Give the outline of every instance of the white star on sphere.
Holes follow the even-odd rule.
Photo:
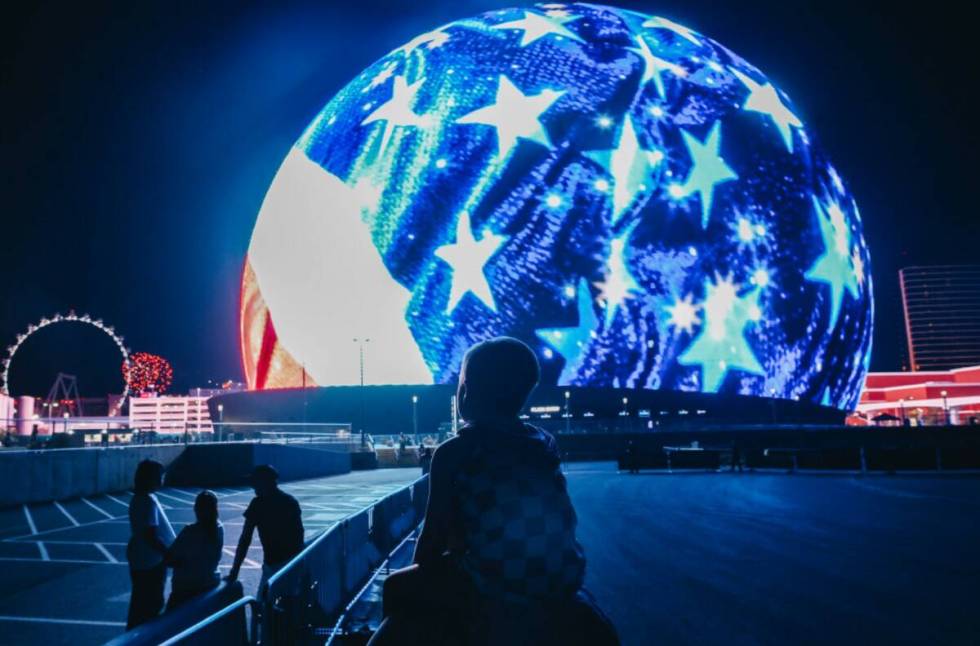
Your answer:
[[[525,47],[537,40],[550,34],[584,42],[578,35],[566,28],[564,24],[577,19],[579,17],[569,16],[544,16],[535,12],[525,11],[523,19],[497,24],[490,28],[497,30],[508,30],[517,29],[523,32],[520,45]]]
[[[670,314],[668,324],[673,325],[678,331],[682,330],[689,334],[693,333],[694,326],[700,323],[700,319],[697,313],[697,307],[693,303],[693,295],[689,294],[682,299],[676,299],[674,305],[665,307],[666,311]]]
[[[746,75],[731,67],[732,72],[750,92],[742,107],[743,110],[754,111],[769,116],[779,132],[788,151],[793,153],[793,134],[791,128],[799,128],[803,125],[797,116],[790,111],[780,98],[774,86],[770,82],[763,85],[756,82]]]
[[[435,255],[450,265],[453,271],[449,298],[446,308],[447,313],[455,309],[468,291],[479,299],[492,310],[497,311],[489,283],[484,272],[486,264],[506,241],[507,237],[494,234],[487,230],[479,240],[472,234],[469,214],[464,212],[459,215],[456,230],[456,243],[439,246],[435,251]]]
[[[629,270],[626,262],[625,253],[627,242],[635,224],[627,229],[624,233],[610,242],[610,252],[606,266],[606,277],[604,281],[597,284],[600,290],[600,294],[605,306],[605,320],[607,326],[611,323],[617,310],[634,292],[638,291],[640,287]]]
[[[654,16],[642,23],[642,27],[655,28],[661,28],[669,30],[673,32],[692,43],[696,45],[700,45],[700,41],[695,36],[692,30],[668,19]]]
[[[525,95],[505,76],[501,74],[494,103],[466,114],[456,120],[457,124],[482,124],[494,127],[497,132],[500,158],[505,158],[517,144],[518,138],[526,139],[551,148],[550,140],[540,118],[564,92],[546,89],[535,95]]]
[[[388,101],[377,108],[362,121],[360,125],[366,125],[378,121],[386,121],[380,151],[384,151],[389,141],[395,127],[418,127],[427,125],[429,121],[428,116],[415,113],[411,107],[425,79],[421,78],[411,84],[407,84],[405,77],[401,75],[394,77],[394,82],[392,88],[392,96]]]
[[[613,224],[616,224],[634,200],[637,194],[646,189],[651,179],[651,172],[664,157],[661,151],[648,151],[641,148],[632,119],[628,115],[624,120],[616,147],[609,150],[589,151],[584,154],[603,167],[614,182],[614,189],[612,193],[613,205]]]
[[[660,71],[668,71],[676,76],[683,77],[687,76],[687,70],[678,65],[654,56],[646,41],[639,35],[636,39],[637,47],[627,49],[637,54],[644,64],[643,75],[640,82],[641,86],[652,79],[660,97],[665,99],[665,91],[664,84]]]
[[[423,45],[428,49],[434,49],[443,45],[450,39],[450,33],[443,31],[441,26],[440,28],[420,35],[410,41],[394,52],[403,52],[407,55],[412,53],[416,49]]]
[[[682,129],[683,139],[691,157],[693,165],[687,180],[674,191],[675,195],[683,198],[697,192],[701,197],[702,218],[702,227],[706,229],[710,216],[714,189],[717,184],[737,179],[738,175],[729,167],[719,155],[721,139],[720,121],[716,121],[703,143]]]

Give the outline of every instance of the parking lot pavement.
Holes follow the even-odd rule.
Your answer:
[[[0,509],[0,642],[7,644],[99,644],[123,631],[130,586],[124,550],[130,534],[127,516],[130,492],[117,493]],[[300,502],[307,539],[420,476],[418,469],[393,469],[360,472],[282,485]],[[219,513],[225,528],[225,558],[220,567],[227,573],[242,529],[242,514],[254,494],[248,487],[214,488],[219,500]],[[176,532],[193,520],[193,501],[198,489],[167,487],[156,493]],[[259,580],[262,551],[256,535],[240,576],[248,594],[253,594]]]

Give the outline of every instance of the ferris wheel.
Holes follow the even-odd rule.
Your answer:
[[[111,338],[119,350],[122,357],[125,372],[130,368],[130,350],[125,346],[123,337],[117,334],[112,326],[106,324],[100,319],[93,319],[88,314],[76,315],[74,311],[70,311],[66,314],[55,314],[52,318],[45,317],[27,327],[26,331],[17,335],[15,343],[7,347],[0,375],[0,392],[9,396],[9,371],[14,358],[22,345],[34,334],[40,330],[51,325],[68,322],[75,322],[87,325],[99,330]],[[121,407],[131,393],[128,381],[124,380],[124,387],[122,396],[117,407]]]

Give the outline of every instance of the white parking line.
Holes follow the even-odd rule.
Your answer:
[[[55,501],[53,503],[68,519],[74,526],[78,527],[80,524],[59,502]]]
[[[94,543],[95,547],[104,555],[109,562],[114,563],[118,563],[118,560],[106,549],[102,543]]]
[[[108,494],[105,494],[106,498],[107,498],[119,504],[128,509],[129,505],[128,503],[123,501],[116,497]]]
[[[49,529],[36,531],[32,533],[5,538],[4,541],[14,542],[25,538],[29,539],[34,536],[51,534],[51,533],[67,531],[72,527],[58,527]],[[85,527],[103,524],[115,524],[128,523],[128,521],[120,517],[115,519],[105,519],[82,523],[78,523],[76,527]]]
[[[115,519],[115,517],[84,497],[80,499],[86,504],[110,519]]]
[[[0,615],[0,621],[7,621],[37,623],[58,624],[95,626],[118,627],[125,627],[125,622],[87,620],[75,619],[36,617],[14,616]]]
[[[184,505],[192,505],[194,501],[191,501],[158,491],[154,495],[165,497],[180,503]]]
[[[32,534],[37,534],[38,532],[37,528],[27,505],[23,505],[23,510],[27,520],[30,529]]]
[[[38,541],[37,544],[42,560],[49,561],[50,557],[46,547],[42,541]]]

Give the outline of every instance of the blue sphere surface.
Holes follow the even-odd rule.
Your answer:
[[[857,402],[869,361],[873,310],[869,256],[856,203],[788,97],[755,68],[713,40],[667,19],[597,5],[549,4],[497,11],[451,23],[416,38],[364,70],[327,104],[295,144],[266,196],[250,245],[249,264],[282,348],[320,385],[356,383],[356,339],[371,338],[368,383],[448,383],[456,378],[466,348],[498,334],[519,337],[539,354],[544,384],[718,392],[796,399],[851,409]]]

